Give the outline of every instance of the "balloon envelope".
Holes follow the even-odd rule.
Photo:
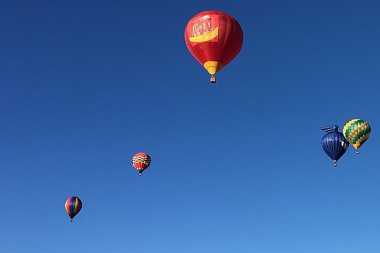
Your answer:
[[[343,135],[356,150],[356,153],[359,153],[358,149],[366,142],[369,137],[371,133],[371,128],[368,122],[365,121],[360,119],[352,119],[346,123],[343,129]]]
[[[334,126],[328,127],[324,127],[321,129],[327,133],[322,137],[321,142],[322,147],[325,153],[333,160],[334,166],[337,166],[337,163],[340,158],[344,155],[349,146],[349,142],[346,140],[341,132],[338,132],[338,126],[336,125]]]
[[[240,25],[233,17],[226,13],[219,11],[210,10],[199,13],[190,19],[186,27],[184,36],[187,48],[196,59],[212,76],[211,82],[215,82],[214,74],[218,72],[233,60],[240,51],[243,43],[243,31]]]
[[[139,175],[141,175],[143,171],[149,167],[151,163],[151,158],[148,154],[141,152],[136,154],[135,154],[132,159],[132,163],[133,167],[137,169],[139,173]]]
[[[73,196],[68,199],[67,200],[65,203],[65,209],[68,215],[70,216],[71,220],[79,213],[82,207],[82,203],[80,199],[77,197]]]

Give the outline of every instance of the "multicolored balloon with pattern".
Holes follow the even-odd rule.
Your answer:
[[[333,125],[335,126],[323,127],[321,130],[325,131],[327,133],[322,137],[321,142],[321,144],[324,151],[333,161],[334,166],[336,167],[337,165],[338,160],[344,155],[349,146],[349,143],[345,138],[342,133],[338,131],[338,125]]]
[[[343,134],[344,136],[356,150],[356,153],[359,154],[359,153],[358,149],[366,142],[369,137],[371,133],[371,128],[368,122],[365,121],[360,119],[352,119],[346,123],[343,129]]]
[[[73,218],[79,213],[82,207],[82,203],[80,199],[78,197],[74,196],[67,199],[67,201],[65,203],[65,209],[71,220],[72,223]]]
[[[148,168],[150,166],[151,162],[151,158],[148,154],[141,152],[136,154],[135,154],[132,159],[132,163],[133,167],[137,169],[139,173],[140,177],[142,173],[142,172]]]

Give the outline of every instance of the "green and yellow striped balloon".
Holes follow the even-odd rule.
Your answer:
[[[368,122],[365,121],[360,119],[352,119],[346,123],[343,129],[343,134],[344,136],[356,150],[357,155],[359,153],[358,148],[362,146],[366,141],[369,137],[371,132],[371,128]]]

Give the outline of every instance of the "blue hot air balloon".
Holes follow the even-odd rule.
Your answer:
[[[342,157],[348,148],[349,146],[349,142],[347,141],[342,133],[338,131],[338,125],[333,125],[335,126],[323,127],[321,130],[325,131],[326,133],[321,140],[321,144],[324,151],[333,161],[335,168],[337,165],[338,160]]]

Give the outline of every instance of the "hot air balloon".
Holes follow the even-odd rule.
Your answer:
[[[150,166],[151,162],[151,158],[148,154],[141,152],[139,153],[138,153],[133,156],[132,163],[133,167],[134,167],[138,170],[140,177],[142,173],[142,172]]]
[[[365,121],[360,119],[352,119],[346,123],[343,129],[343,135],[356,150],[356,153],[359,154],[359,153],[358,149],[364,144],[369,137],[371,132],[371,128],[368,122]]]
[[[335,125],[333,126],[327,127],[323,127],[321,130],[325,131],[327,133],[322,137],[321,142],[321,144],[324,151],[333,161],[335,168],[337,165],[338,160],[342,157],[348,148],[350,143],[346,140],[341,132],[338,132],[338,127],[339,126]]]
[[[82,203],[80,199],[77,197],[73,196],[73,197],[68,198],[65,204],[65,209],[67,213],[70,217],[72,223],[73,218],[79,213],[82,207]]]
[[[240,51],[243,43],[243,32],[241,27],[237,21],[231,16],[223,12],[210,10],[199,13],[192,18],[191,18],[186,27],[184,36],[187,48],[196,59],[211,75],[211,84],[216,82],[215,74],[218,72],[234,59]]]

